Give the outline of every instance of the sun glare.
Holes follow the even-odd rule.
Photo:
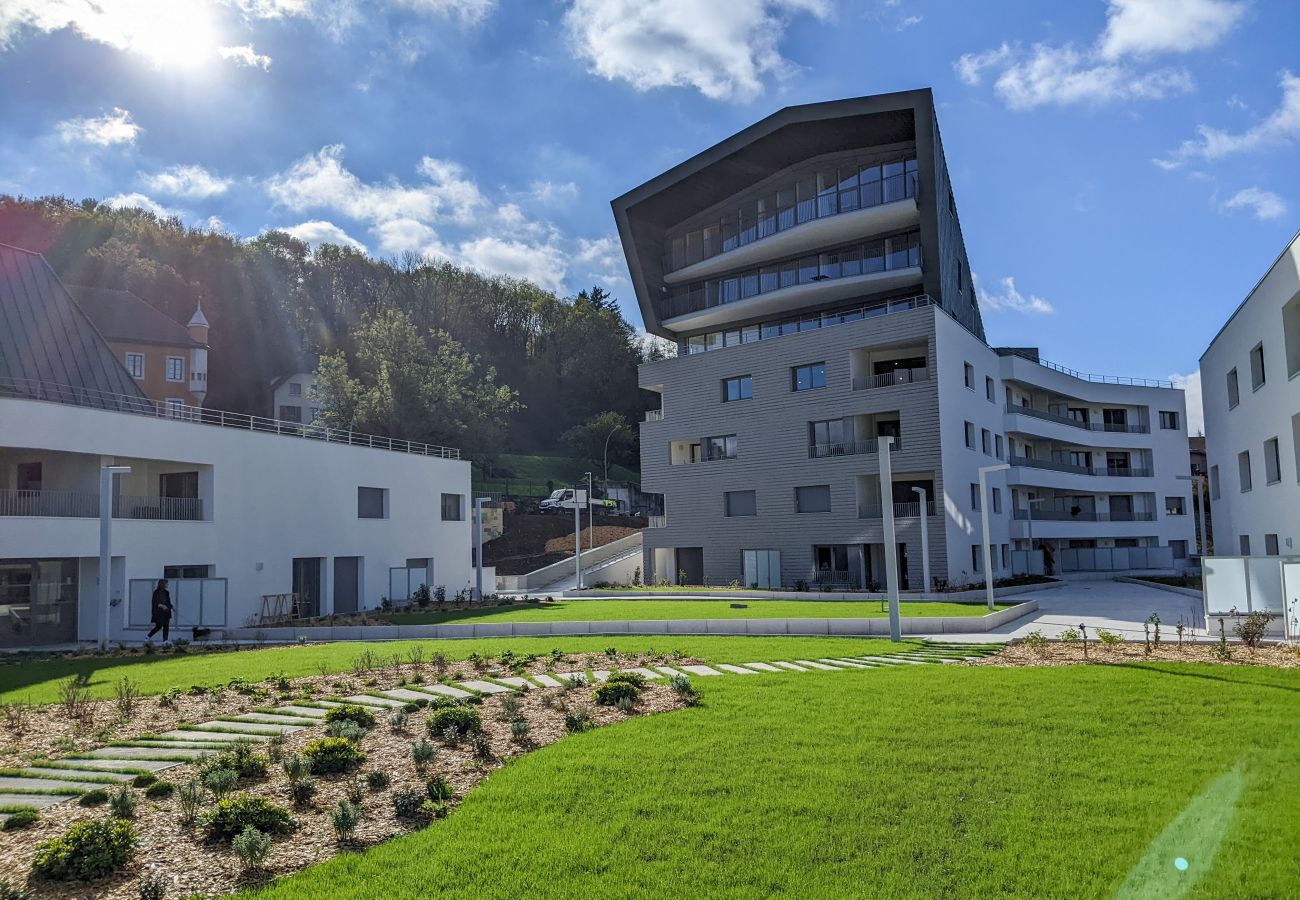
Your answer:
[[[161,2],[146,0],[118,0],[93,7],[94,14],[79,17],[76,22],[78,29],[89,38],[138,53],[159,68],[195,68],[216,59],[220,36],[207,3],[193,0],[165,0]]]

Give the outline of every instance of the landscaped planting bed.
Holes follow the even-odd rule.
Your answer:
[[[435,716],[434,706],[405,709],[364,708],[353,713],[331,713],[336,722],[314,724],[269,745],[262,741],[237,762],[230,756],[222,767],[239,765],[249,777],[213,776],[211,761],[182,765],[159,773],[172,792],[127,787],[136,808],[128,820],[136,837],[133,859],[114,874],[90,883],[30,878],[37,896],[136,898],[152,880],[165,885],[165,897],[229,892],[419,828],[446,815],[469,790],[510,759],[562,739],[566,734],[682,706],[684,697],[662,681],[644,684],[633,704],[601,705],[589,683],[498,694],[453,707],[464,726],[454,740],[446,728],[430,733],[425,721]],[[14,885],[27,883],[38,848],[81,822],[107,822],[123,809],[117,801],[87,808],[73,801],[46,808],[33,826],[3,835],[0,875]],[[275,690],[280,702],[310,703],[326,696],[435,683],[436,667],[430,662],[406,662],[400,669],[371,667],[351,676],[286,681],[288,690]],[[216,697],[191,698],[159,714],[156,698],[143,704],[172,724],[181,719],[196,721],[248,707],[248,696],[228,689]],[[563,671],[586,669],[588,659],[564,656],[527,662],[516,657],[460,667],[463,679],[558,667]],[[183,814],[192,780],[205,785],[197,820],[186,822]],[[638,665],[644,660],[602,655],[589,661],[603,669]],[[44,708],[32,712],[29,724],[53,722],[63,713]],[[149,730],[166,726],[143,712],[119,726],[124,729],[148,720]],[[254,820],[262,832],[244,833],[246,822]],[[412,745],[420,746],[418,766]]]
[[[1086,659],[1081,641],[1020,641],[1009,644],[996,654],[972,659],[960,664],[970,666],[1028,667],[1131,663],[1146,661],[1204,663],[1237,666],[1255,666],[1288,669],[1300,668],[1300,646],[1280,644],[1265,644],[1253,649],[1233,640],[1228,645],[1229,656],[1224,657],[1218,643],[1184,641],[1180,647],[1177,642],[1164,640],[1148,649],[1144,641],[1101,644],[1094,638],[1090,638]]]

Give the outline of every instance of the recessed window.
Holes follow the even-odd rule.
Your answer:
[[[297,423],[302,421],[302,407],[295,405],[281,405],[279,408],[279,420]]]
[[[992,455],[992,433],[987,429],[981,429],[981,440],[982,452],[986,455]]]
[[[1178,430],[1180,417],[1178,411],[1159,411],[1160,428],[1164,430]]]
[[[1168,545],[1172,551],[1172,555],[1175,560],[1187,559],[1188,543],[1186,540],[1169,540]]]
[[[990,377],[986,376],[985,380],[986,398],[989,402],[995,402],[995,387],[994,380]]]
[[[1240,403],[1238,376],[1237,369],[1234,368],[1228,372],[1226,377],[1227,381],[1227,396],[1229,409],[1235,408]]]
[[[145,359],[144,354],[128,352],[124,358],[126,369],[131,376],[136,379],[142,379],[144,376],[144,369]]]
[[[798,392],[826,387],[826,367],[824,362],[817,363],[794,367],[791,371],[792,390]]]
[[[1264,536],[1265,550],[1265,554],[1269,556],[1279,556],[1279,548],[1278,535],[1274,533],[1266,533]]]
[[[1003,437],[1000,435],[995,435],[995,455],[999,460],[1004,459],[1004,446]]]
[[[1216,501],[1220,499],[1220,486],[1219,467],[1216,465],[1211,466],[1209,475],[1211,499]],[[1300,477],[1300,462],[1298,462],[1298,477]]]
[[[1270,485],[1281,481],[1279,438],[1273,438],[1264,442],[1264,458],[1266,473],[1266,482]]]
[[[1180,516],[1185,514],[1185,498],[1178,496],[1165,497],[1165,514],[1169,516]]]
[[[1250,538],[1248,534],[1243,534],[1239,536],[1239,551],[1241,556],[1249,556],[1251,553],[1251,549]]]
[[[752,399],[752,379],[750,375],[743,375],[722,380],[722,402],[730,402]]]
[[[980,544],[971,544],[971,559],[973,572],[978,574],[981,570],[981,561],[982,549]]]
[[[978,483],[970,483],[970,505],[972,510],[977,512],[981,510],[980,491]]]
[[[1264,385],[1266,378],[1264,364],[1264,350],[1261,342],[1253,348],[1250,353],[1250,359],[1252,386],[1252,390],[1257,390]]]
[[[1300,373],[1300,294],[1296,294],[1283,308],[1282,312],[1286,362],[1289,377],[1294,377]]]
[[[735,434],[702,438],[701,443],[701,449],[702,459],[706,461],[733,459],[737,457],[737,438]]]
[[[358,496],[358,518],[369,519],[381,519],[388,518],[388,489],[359,486],[357,490]]]
[[[289,385],[289,396],[302,396],[303,392],[302,384],[297,382],[291,382]]]
[[[1240,492],[1249,492],[1252,488],[1252,478],[1249,451],[1242,451],[1238,455]]]
[[[741,517],[756,516],[756,492],[752,490],[744,491],[730,491],[724,493],[724,515],[728,517]]]
[[[441,520],[446,521],[464,521],[464,496],[459,494],[443,493],[441,497]]]
[[[964,380],[965,386],[969,389],[974,390],[975,384],[975,371],[973,365],[968,362],[964,363]]]
[[[965,441],[966,447],[972,450],[976,448],[976,432],[975,425],[968,421],[964,423],[965,433]]]
[[[1001,489],[997,487],[993,487],[991,490],[991,503],[992,513],[999,514],[1002,512]]]
[[[184,357],[168,356],[166,362],[166,379],[170,382],[182,382],[184,379]]]
[[[795,504],[797,513],[815,513],[830,512],[831,506],[830,485],[815,485],[795,487]]]

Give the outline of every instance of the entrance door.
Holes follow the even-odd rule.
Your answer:
[[[296,615],[300,618],[318,617],[320,608],[322,566],[324,562],[323,558],[293,558],[293,567],[292,591],[297,596]]]
[[[687,585],[704,585],[703,551],[701,547],[676,548],[676,562],[677,570],[674,574],[678,584]]]
[[[336,614],[354,613],[358,610],[360,565],[360,557],[334,557],[334,581],[333,585],[334,605],[333,609]]]

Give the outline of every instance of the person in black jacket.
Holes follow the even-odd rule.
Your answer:
[[[147,636],[151,638],[161,630],[164,642],[169,641],[169,630],[170,622],[174,609],[168,588],[168,583],[167,579],[160,579],[152,595],[151,606],[151,620],[154,626]]]

